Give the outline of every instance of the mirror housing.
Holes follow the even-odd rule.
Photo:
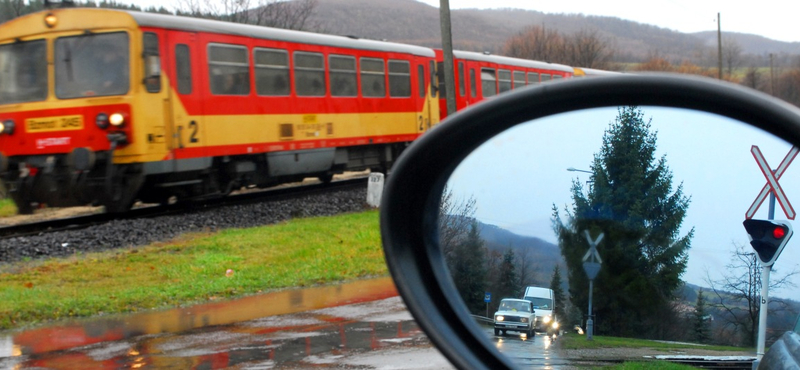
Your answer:
[[[800,144],[800,109],[767,95],[739,86],[710,79],[673,75],[619,75],[621,76],[575,79],[515,90],[466,109],[452,116],[421,137],[404,152],[395,165],[386,187],[380,211],[382,239],[387,263],[398,290],[415,319],[436,346],[457,368],[482,369],[515,368],[514,364],[500,354],[477,328],[453,284],[438,243],[437,212],[446,182],[458,164],[477,147],[492,137],[518,124],[539,118],[582,109],[630,105],[643,105],[693,109],[732,118],[769,132],[795,145]]]

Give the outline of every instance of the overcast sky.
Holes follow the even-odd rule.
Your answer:
[[[723,31],[739,32],[755,34],[782,41],[800,42],[800,32],[797,32],[796,19],[800,9],[800,2],[793,0],[769,0],[753,1],[731,0],[653,0],[649,1],[633,0],[611,0],[607,1],[587,0],[556,1],[530,0],[450,0],[450,9],[469,8],[515,8],[535,10],[547,13],[582,13],[586,15],[595,15],[612,16],[684,32],[708,31],[717,29],[716,19],[717,13],[721,13]],[[148,0],[132,1],[126,1],[141,6],[158,5],[170,8],[178,0]],[[420,0],[437,8],[440,0]]]

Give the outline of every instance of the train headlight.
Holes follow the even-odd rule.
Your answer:
[[[15,129],[15,124],[13,120],[8,120],[0,122],[0,134],[6,134],[10,135],[14,133]]]
[[[118,113],[114,113],[109,116],[109,123],[115,127],[119,127],[123,126],[125,122],[125,118],[122,114]]]
[[[109,124],[110,124],[108,115],[104,113],[99,113],[96,117],[96,124],[99,128],[104,129],[108,128]]]
[[[54,27],[57,23],[58,20],[57,17],[53,14],[50,13],[46,15],[44,19],[45,25],[49,28],[50,28]]]

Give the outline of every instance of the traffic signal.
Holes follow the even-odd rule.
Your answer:
[[[744,221],[743,224],[750,238],[750,243],[764,266],[771,266],[778,257],[793,234],[792,226],[786,221],[762,220],[750,219]]]

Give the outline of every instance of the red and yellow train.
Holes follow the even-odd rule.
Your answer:
[[[111,212],[125,211],[136,201],[162,203],[173,197],[189,199],[224,195],[243,186],[265,187],[311,176],[328,182],[334,174],[349,170],[387,170],[407,145],[440,121],[443,114],[437,66],[442,64],[441,51],[416,46],[167,15],[104,9],[77,8],[52,10],[24,16],[0,25],[0,176],[21,213],[30,213],[38,205],[59,206],[102,204]],[[460,108],[509,89],[554,78],[571,78],[573,69],[566,66],[474,53],[456,52],[457,100]]]

